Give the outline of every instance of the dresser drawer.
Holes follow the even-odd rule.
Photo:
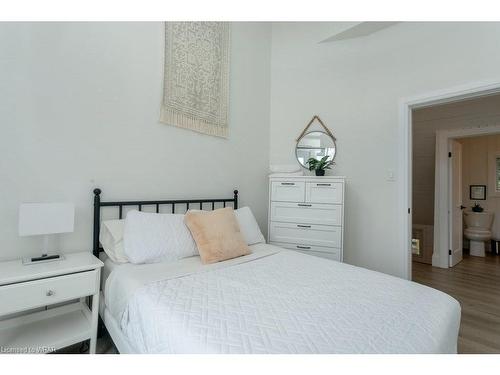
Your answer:
[[[308,251],[296,250],[298,251],[305,254],[315,256],[332,260],[339,262],[342,262],[341,255],[340,257],[340,252],[332,253],[322,252],[312,251]]]
[[[304,202],[305,194],[305,182],[278,181],[273,181],[271,184],[271,200],[274,201],[297,202]]]
[[[300,203],[278,202],[271,202],[271,221],[314,224],[330,225],[334,225],[338,226],[342,225],[342,205],[321,204],[313,203]]]
[[[270,244],[277,246],[287,249],[297,251],[305,254],[318,256],[338,261],[342,261],[341,249],[337,248],[332,248],[310,245],[283,243],[276,242]]]
[[[8,314],[61,302],[94,294],[98,292],[98,274],[99,270],[90,271],[55,277],[8,285],[0,286],[0,315]]]
[[[342,204],[343,200],[343,183],[333,182],[307,182],[305,190],[305,201],[308,203],[317,203],[338,204]]]
[[[298,224],[278,222],[271,222],[270,227],[270,241],[275,242],[294,243],[308,245],[314,245],[328,247],[340,248],[342,245],[342,227],[308,224]]]
[[[290,243],[274,242],[270,244],[277,246],[292,250],[295,250],[303,252],[308,252],[312,251],[325,253],[336,254],[340,255],[341,250],[338,248],[327,247],[314,245],[308,245],[296,243]]]

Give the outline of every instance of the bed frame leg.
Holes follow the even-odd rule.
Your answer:
[[[100,338],[102,338],[106,331],[106,329],[103,321],[101,317],[99,315],[98,322],[97,337]]]

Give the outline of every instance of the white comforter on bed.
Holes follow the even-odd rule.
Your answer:
[[[105,298],[107,306],[131,344],[139,353],[455,353],[460,319],[460,307],[457,301],[442,292],[398,278],[356,267],[261,244],[252,246],[252,255],[208,266],[201,265],[198,257],[190,258],[178,263],[120,267],[111,274],[106,284]]]

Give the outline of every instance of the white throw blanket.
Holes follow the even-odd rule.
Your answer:
[[[352,266],[260,244],[251,247],[254,253],[248,256],[204,267],[195,256],[177,267],[171,265],[160,272],[158,264],[153,265],[153,271],[144,266],[142,274],[138,270],[132,276],[121,266],[121,274],[111,275],[106,286],[106,304],[137,351],[141,353],[455,353],[460,319],[460,307],[457,301],[442,292],[398,278]],[[135,285],[131,282],[122,282],[135,278]],[[120,295],[121,302],[112,301]]]
[[[229,65],[229,24],[222,22],[166,22],[165,49],[164,93],[160,117],[160,121],[170,125],[189,129],[214,136],[227,137],[228,131]]]

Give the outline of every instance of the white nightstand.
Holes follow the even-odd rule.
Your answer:
[[[97,332],[100,278],[100,269],[104,264],[89,252],[65,254],[65,260],[37,264],[23,265],[21,260],[0,262],[0,319],[8,315],[15,314],[15,317],[5,319],[0,321],[0,353],[28,353],[32,352],[40,353],[53,351],[85,340],[90,339],[90,353],[95,353]],[[23,311],[45,307],[44,310],[18,316]],[[90,311],[85,301],[87,296],[91,296],[92,306]],[[51,305],[64,303],[73,300],[79,301],[56,306]]]

